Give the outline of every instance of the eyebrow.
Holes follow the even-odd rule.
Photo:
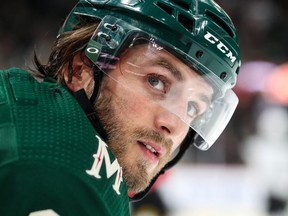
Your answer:
[[[179,81],[183,81],[183,77],[181,72],[169,62],[164,58],[160,58],[153,61],[152,65],[157,65],[165,68],[168,69],[175,78]],[[198,98],[209,106],[211,104],[211,100],[213,100],[208,96],[204,94],[200,94]]]
[[[210,98],[206,95],[205,94],[201,94],[200,96],[200,100],[201,100],[207,104],[210,105],[211,103],[211,98]]]
[[[212,98],[207,95],[203,93],[199,93],[197,96],[200,101],[204,102],[207,106],[207,108],[211,105],[212,101]],[[194,101],[192,99],[188,101]]]
[[[152,65],[157,65],[162,67],[168,69],[171,73],[178,81],[182,81],[183,79],[182,73],[175,67],[169,62],[164,58],[159,58],[154,61]]]
[[[202,94],[200,96],[200,100],[204,102],[205,103],[207,107],[205,111],[204,112],[204,113],[208,110],[210,105],[211,105],[211,99],[208,99],[210,98],[206,95]]]

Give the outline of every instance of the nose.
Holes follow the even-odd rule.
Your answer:
[[[186,125],[184,121],[180,119],[180,117],[163,107],[159,106],[156,113],[155,112],[154,122],[156,129],[162,133],[163,133],[171,137],[178,136],[182,134],[185,134],[189,127],[190,126]]]

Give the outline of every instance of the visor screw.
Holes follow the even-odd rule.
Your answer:
[[[105,40],[109,42],[110,40],[111,42],[112,37],[109,35],[108,34],[105,38]]]
[[[112,31],[116,31],[118,27],[116,26],[118,25],[113,25],[111,29]]]
[[[205,53],[201,50],[200,50],[196,52],[196,57],[198,58],[202,58],[204,54]]]
[[[220,77],[222,80],[226,78],[227,77],[227,73],[226,72],[222,72],[220,75]]]

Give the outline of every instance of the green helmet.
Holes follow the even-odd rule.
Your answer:
[[[151,42],[156,41],[157,46],[151,45],[155,47],[163,47],[168,51],[202,75],[213,87],[215,93],[210,107],[206,113],[192,123],[187,121],[191,129],[180,148],[180,153],[164,168],[168,168],[174,165],[185,151],[188,145],[192,143],[201,150],[206,150],[212,145],[222,132],[228,123],[238,103],[238,98],[231,89],[235,86],[237,76],[241,63],[237,32],[232,22],[227,14],[212,0],[115,0],[80,0],[69,15],[59,33],[73,30],[80,22],[83,18],[95,22],[100,22],[87,46],[85,52],[87,56],[99,69],[105,73],[114,60],[119,59],[119,53],[131,46],[131,44],[136,44],[144,38]],[[174,106],[172,99],[171,105]]]
[[[139,0],[80,0],[66,20],[61,31],[64,32],[72,30],[74,26],[78,24],[78,16],[84,16],[94,18],[101,21],[105,16],[110,15],[116,17],[129,23],[148,33],[153,35],[167,42],[179,50],[187,54],[201,65],[202,65],[204,74],[206,68],[213,72],[225,82],[232,87],[236,84],[236,77],[241,64],[237,32],[229,16],[213,0],[153,0],[149,1]]]
[[[212,82],[218,82],[218,91],[224,94],[235,85],[237,76],[241,63],[237,32],[229,16],[213,0],[153,0],[149,1],[137,0],[80,0],[69,15],[66,20],[60,32],[64,32],[69,31],[79,24],[79,20],[85,18],[99,22],[108,16],[115,17],[121,21],[110,21],[113,22],[125,22],[130,24],[122,24],[122,31],[119,33],[113,33],[114,29],[104,34],[112,39],[106,46],[101,39],[94,39],[100,48],[110,55],[116,56],[120,49],[133,32],[137,31],[141,31],[151,35],[163,44],[169,44],[170,52],[183,59],[188,62],[201,73],[209,75]],[[225,128],[233,113],[239,100],[234,98],[230,105],[229,112],[221,115],[217,113],[226,108],[221,107],[218,110],[214,108],[217,118],[213,120],[216,124],[209,122],[210,125],[216,125],[215,127],[207,127],[204,129],[199,128],[199,124],[191,127],[196,131],[199,136],[193,138],[194,145],[202,150],[206,150],[210,147]],[[99,55],[91,56],[90,54],[89,58],[96,63],[97,59]],[[210,134],[210,131],[215,131],[217,126],[217,133]],[[111,43],[117,44],[117,47],[111,47]],[[234,97],[229,94],[228,97],[230,101]],[[225,119],[219,118],[224,115]],[[108,22],[112,19],[106,18]]]

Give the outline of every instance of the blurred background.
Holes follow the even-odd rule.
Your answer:
[[[210,150],[202,152],[192,147],[180,163],[172,170],[164,175],[150,194],[142,202],[131,204],[132,215],[137,216],[228,216],[288,216],[288,116],[287,112],[288,100],[288,0],[215,0],[219,5],[223,7],[232,19],[240,35],[240,43],[242,59],[242,67],[240,71],[239,80],[235,90],[240,99],[240,103],[231,121],[223,134]],[[68,13],[76,2],[76,0],[23,1],[19,0],[7,1],[3,0],[0,9],[0,69],[11,67],[29,68],[33,66],[31,59],[35,49],[42,59],[46,60],[50,51],[50,47],[57,34],[58,30]]]

